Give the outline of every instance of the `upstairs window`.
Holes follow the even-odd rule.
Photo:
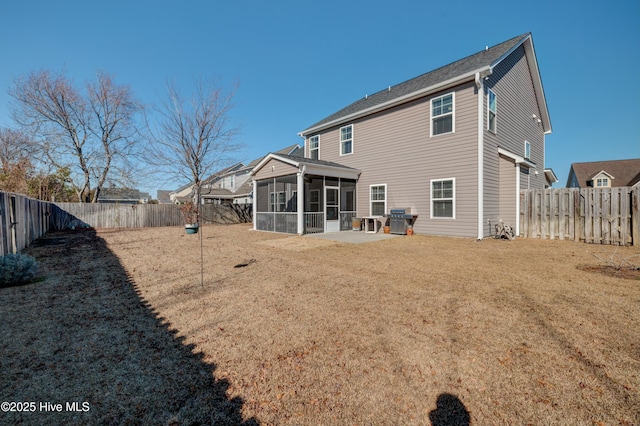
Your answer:
[[[353,153],[353,125],[348,125],[340,129],[340,146],[341,148],[340,155],[345,155]]]
[[[319,135],[315,135],[317,136],[310,137],[309,140],[309,158],[316,160],[320,159],[319,158]]]
[[[524,158],[526,159],[530,159],[531,153],[531,146],[530,142],[526,141],[524,143]]]
[[[431,100],[431,136],[454,132],[454,94],[450,93]]]
[[[497,110],[497,101],[496,94],[490,89],[487,96],[488,104],[488,130],[496,134]]]

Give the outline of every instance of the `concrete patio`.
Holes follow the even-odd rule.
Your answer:
[[[304,237],[309,238],[323,239],[353,244],[359,244],[390,239],[398,237],[406,237],[405,235],[387,234],[381,231],[376,233],[370,233],[359,231],[343,231],[339,232],[334,232],[310,234],[303,235]]]

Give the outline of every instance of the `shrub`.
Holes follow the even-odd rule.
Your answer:
[[[34,280],[38,271],[38,264],[35,258],[28,255],[17,253],[19,254],[10,254],[0,257],[0,287],[5,287],[27,283]]]

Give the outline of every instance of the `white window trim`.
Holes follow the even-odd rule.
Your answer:
[[[309,158],[312,158],[312,153],[311,155],[312,150],[316,150],[318,154],[316,159],[320,159],[320,134],[309,137],[309,147],[308,151],[309,155]],[[311,145],[311,141],[313,138],[317,138],[317,148],[312,149]]]
[[[497,134],[497,120],[498,114],[497,109],[497,97],[496,93],[492,90],[488,88],[487,97],[487,130],[495,134]],[[491,129],[490,126],[490,117],[491,113],[490,106],[490,94],[493,94],[496,100],[495,105],[495,113],[494,111],[495,119],[494,117],[495,123],[495,129]]]
[[[523,156],[526,160],[530,160],[531,152],[531,145],[529,141],[525,140],[524,143],[524,156]]]
[[[451,92],[432,98],[429,103],[430,121],[429,125],[430,127],[430,137],[436,137],[455,133],[455,121],[456,123],[455,117],[456,109],[455,92]],[[433,122],[434,118],[441,116],[433,117],[433,101],[449,96],[450,94],[452,97],[452,110],[451,114],[452,120],[452,129],[450,132],[442,133],[434,135],[433,130],[434,129]],[[441,114],[442,117],[447,114]]]
[[[369,216],[373,216],[372,207],[372,203],[373,201],[377,202],[381,202],[378,200],[372,200],[371,197],[371,191],[372,187],[384,187],[385,198],[384,201],[384,208],[383,212],[387,212],[387,202],[388,198],[387,185],[386,183],[384,184],[375,184],[369,185]]]
[[[350,155],[354,153],[354,141],[355,137],[354,132],[354,127],[353,123],[348,125],[340,127],[339,134],[339,155],[341,156]],[[342,135],[342,129],[347,128],[347,127],[351,127],[351,152],[347,153],[343,153],[343,147],[342,149],[343,144]]]
[[[443,178],[441,179],[430,179],[430,218],[437,220],[452,220],[456,219],[456,178]],[[434,200],[433,193],[433,182],[441,182],[443,181],[452,181],[453,185],[452,191],[453,189],[452,206],[452,217],[442,217],[434,216],[434,211],[433,204]],[[448,198],[444,199],[440,198],[437,200],[448,200]]]

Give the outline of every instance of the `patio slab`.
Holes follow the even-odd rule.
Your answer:
[[[390,234],[385,234],[384,232],[372,233],[368,233],[360,231],[342,231],[340,232],[334,232],[310,234],[307,234],[303,236],[309,238],[323,239],[353,244],[358,244],[379,241],[399,237],[403,237],[406,235]]]

